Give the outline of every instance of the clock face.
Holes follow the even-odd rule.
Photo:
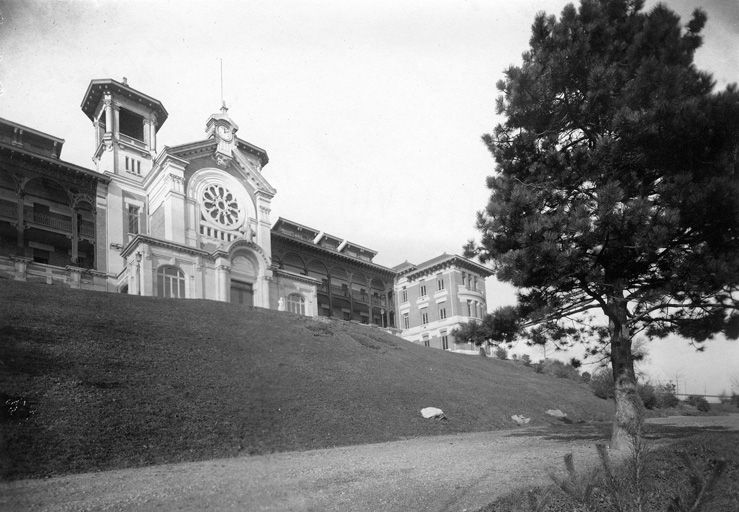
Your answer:
[[[222,125],[218,127],[218,133],[221,138],[227,142],[232,140],[233,136],[233,135],[229,127]]]

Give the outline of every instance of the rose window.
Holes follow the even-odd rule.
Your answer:
[[[227,227],[238,227],[242,218],[242,211],[235,195],[224,186],[214,184],[206,187],[202,196],[202,203],[204,214],[207,220],[220,224]]]

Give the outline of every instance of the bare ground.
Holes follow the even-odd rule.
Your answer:
[[[417,438],[403,441],[298,452],[292,452],[72,475],[38,480],[24,480],[0,484],[0,510],[67,511],[211,510],[226,511],[346,511],[473,511],[516,488],[549,483],[548,473],[562,471],[562,456],[571,451],[578,466],[596,461],[595,443],[602,441],[608,425],[589,424]],[[739,413],[726,416],[657,418],[648,421],[658,426],[656,437],[665,438],[682,436],[700,429],[739,429]]]

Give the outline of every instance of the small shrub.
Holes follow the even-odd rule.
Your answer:
[[[581,378],[583,382],[588,383],[589,383],[591,379],[591,375],[590,373],[586,371],[581,374]]]
[[[591,388],[596,396],[603,399],[610,399],[614,397],[614,383],[612,374],[610,370],[605,368],[596,372],[592,375],[589,383]]]
[[[699,411],[703,412],[707,412],[711,409],[710,405],[704,397],[696,395],[691,395],[686,399],[686,403],[695,406]]]
[[[504,347],[501,346],[497,347],[495,351],[495,355],[498,359],[505,360],[508,358],[508,353],[507,351]]]
[[[544,365],[542,361],[540,361],[538,362],[532,366],[533,368],[536,373],[544,373]]]
[[[531,366],[531,359],[529,355],[527,354],[523,354],[520,358],[524,366]]]
[[[739,408],[739,394],[733,392],[730,401],[730,403],[734,404],[735,406]]]
[[[675,407],[678,405],[679,401],[675,393],[675,384],[670,382],[658,385],[655,389],[656,399],[656,407],[661,409]]]

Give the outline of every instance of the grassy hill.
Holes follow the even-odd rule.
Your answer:
[[[419,436],[515,427],[511,414],[531,416],[533,425],[552,420],[543,411],[558,407],[574,419],[609,418],[612,404],[594,397],[585,385],[538,374],[509,362],[454,354],[415,345],[376,329],[347,322],[305,318],[293,314],[199,300],[173,300],[90,292],[0,280],[0,396],[30,399],[35,412],[26,419],[4,415],[0,420],[0,453],[6,479],[288,450],[384,441]],[[449,421],[424,420],[418,411],[427,405],[443,408]]]

